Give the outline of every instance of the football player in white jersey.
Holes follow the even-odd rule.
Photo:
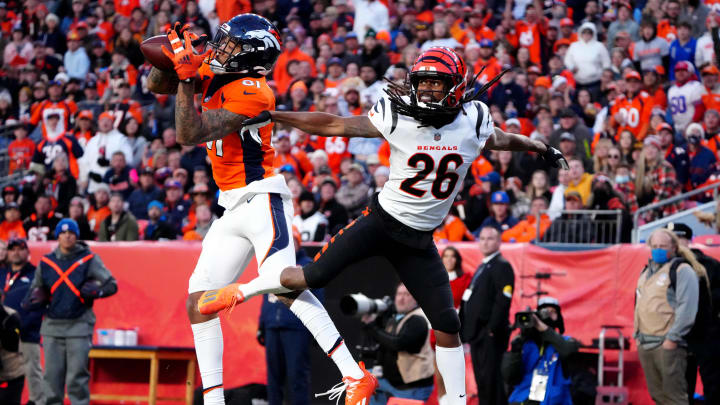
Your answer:
[[[347,266],[370,256],[386,256],[429,320],[437,339],[436,354],[437,366],[445,382],[448,404],[465,404],[465,360],[459,335],[460,321],[454,306],[448,277],[433,241],[432,232],[444,220],[471,164],[484,148],[499,150],[528,151],[537,152],[555,166],[567,168],[567,163],[558,150],[525,136],[507,133],[494,126],[488,107],[475,99],[497,80],[492,81],[479,90],[466,91],[466,66],[461,57],[450,48],[436,47],[421,53],[411,70],[409,87],[391,84],[386,95],[380,99],[366,116],[342,117],[324,113],[313,113],[267,111],[244,122],[245,128],[250,130],[267,125],[271,121],[285,124],[319,136],[384,137],[391,146],[390,177],[383,189],[362,215],[334,236],[308,266],[284,268],[279,280],[266,280],[267,284],[277,283],[285,288],[297,291],[324,286]],[[252,296],[243,284],[243,295],[236,283],[214,293],[229,302],[241,302]],[[293,299],[286,295],[283,300]]]

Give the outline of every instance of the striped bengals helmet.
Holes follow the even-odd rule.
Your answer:
[[[417,102],[417,88],[421,78],[432,78],[444,80],[446,84],[445,90],[446,94],[438,104],[444,107],[459,107],[459,103],[465,92],[466,86],[465,80],[467,69],[464,61],[453,49],[445,47],[433,47],[420,54],[414,64],[410,73],[411,95],[413,102]]]

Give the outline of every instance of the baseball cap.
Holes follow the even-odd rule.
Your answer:
[[[111,112],[107,111],[104,111],[99,115],[98,120],[99,121],[103,119],[108,119],[113,120],[115,119]]]
[[[542,73],[540,67],[539,67],[536,65],[530,65],[532,66],[528,67],[527,72],[529,74],[531,73],[536,74],[540,74]]]
[[[359,171],[362,174],[364,174],[364,170],[362,166],[358,163],[353,163],[349,168],[350,171],[353,170]]]
[[[666,229],[671,230],[677,237],[688,239],[692,239],[693,235],[693,231],[689,226],[684,223],[669,222],[666,226]],[[10,246],[8,243],[8,249]]]
[[[643,145],[646,146],[651,145],[656,147],[660,150],[662,150],[660,138],[658,136],[654,135],[648,135],[644,140]]]
[[[157,200],[154,200],[150,202],[147,207],[148,211],[153,208],[157,208],[161,210],[161,212],[164,208],[164,204],[161,202]]]
[[[553,46],[553,50],[556,54],[561,46],[565,46],[569,47],[571,45],[571,41],[569,39],[565,38],[560,38],[562,39],[558,39]]]
[[[93,115],[92,111],[88,110],[83,110],[81,111],[80,111],[77,118],[80,119],[84,119],[93,120]]]
[[[307,94],[308,88],[307,90],[307,86],[302,80],[298,80],[290,87],[290,91],[291,93],[299,89],[305,91]]]
[[[153,176],[155,172],[153,168],[149,166],[146,166],[141,170],[139,174],[142,175],[148,175]]]
[[[686,71],[691,72],[692,70],[691,66],[689,62],[682,60],[684,61],[680,61],[675,64],[674,69],[675,71],[682,70]]]
[[[560,137],[560,141],[569,141],[576,142],[576,138],[575,135],[569,132],[563,132]]]
[[[560,115],[559,113],[560,118],[571,118],[576,117],[576,115],[575,111],[570,108],[565,108],[561,110]]]
[[[535,80],[534,85],[536,87],[541,86],[549,89],[552,85],[552,83],[548,77],[542,76],[540,77],[539,77]]]
[[[505,125],[506,123],[506,127],[513,125],[520,127],[522,126],[520,122],[517,118],[511,118],[507,120],[506,119]]]
[[[57,238],[61,233],[69,231],[74,233],[78,238],[80,235],[79,226],[75,220],[68,218],[63,218],[57,225],[55,229],[55,237]]]
[[[11,249],[17,246],[18,246],[24,249],[28,249],[28,246],[26,240],[21,238],[12,238],[8,241],[7,248],[7,249]]]
[[[574,27],[574,23],[572,19],[565,17],[567,18],[562,18],[560,22],[560,26],[563,27],[567,26]]]
[[[574,191],[568,191],[565,195],[565,200],[574,199],[581,202],[582,202],[582,198],[581,194],[577,191],[572,190]]]
[[[278,170],[279,173],[288,173],[295,174],[295,168],[290,164],[284,164],[286,165],[282,165]]]
[[[17,188],[11,185],[7,185],[9,186],[5,186],[2,191],[2,195],[3,197],[8,194],[17,194],[18,192]]]
[[[9,209],[18,209],[19,211],[19,205],[15,202],[11,202],[5,205],[6,210]]]
[[[96,187],[94,193],[96,193],[100,191],[104,191],[109,194],[110,194],[111,191],[108,184],[104,183],[99,183]]]
[[[510,202],[509,198],[506,192],[502,191],[497,191],[492,194],[491,199],[491,203],[496,204],[509,204]]]
[[[704,74],[716,75],[720,74],[720,72],[717,67],[711,64],[710,64],[706,66],[701,70],[701,74],[706,75]]]
[[[171,179],[168,179],[164,184],[165,188],[173,188],[182,189],[182,185],[179,181]]]
[[[338,65],[342,67],[343,65],[343,64],[342,60],[338,57],[333,57],[328,60],[327,65],[328,67],[334,65]]]
[[[352,39],[357,39],[358,37],[356,33],[352,31],[350,32],[348,32],[345,36],[345,40]]]
[[[344,43],[345,39],[346,38],[339,36],[337,36],[332,39],[333,44],[334,43],[336,43],[340,44]]]
[[[671,132],[672,133],[674,132],[672,126],[667,123],[663,122],[659,124],[658,124],[656,128],[655,127],[655,132],[659,134],[661,130],[667,130]]]
[[[479,41],[479,46],[482,48],[492,48],[493,46],[493,41],[488,39],[483,39]]]
[[[484,182],[488,182],[492,184],[500,184],[501,180],[499,173],[492,171],[481,177],[478,179]]]
[[[628,80],[633,79],[640,81],[642,80],[641,74],[634,70],[630,70],[632,71],[628,71],[624,76],[624,80]]]

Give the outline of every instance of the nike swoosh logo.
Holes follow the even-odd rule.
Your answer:
[[[243,91],[243,94],[246,95],[254,95],[257,93],[248,93],[247,91]]]
[[[252,202],[250,201],[256,196],[254,195],[248,199],[247,202],[248,203]]]
[[[460,398],[462,398],[466,396],[464,393],[463,395],[459,395]]]

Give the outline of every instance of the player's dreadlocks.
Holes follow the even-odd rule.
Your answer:
[[[462,106],[463,104],[480,98],[485,93],[507,73],[511,69],[505,69],[486,84],[477,89],[474,88],[478,78],[485,69],[485,65],[472,79],[467,85],[470,90],[466,91],[457,104],[453,106],[442,106],[430,104],[425,107],[419,106],[416,99],[412,94],[411,83],[407,79],[401,84],[396,83],[384,78],[388,83],[388,88],[384,90],[388,95],[396,111],[400,114],[411,117],[421,123],[420,127],[431,126],[438,128],[452,122],[460,111],[466,114]],[[405,98],[409,96],[410,102],[408,103]]]

